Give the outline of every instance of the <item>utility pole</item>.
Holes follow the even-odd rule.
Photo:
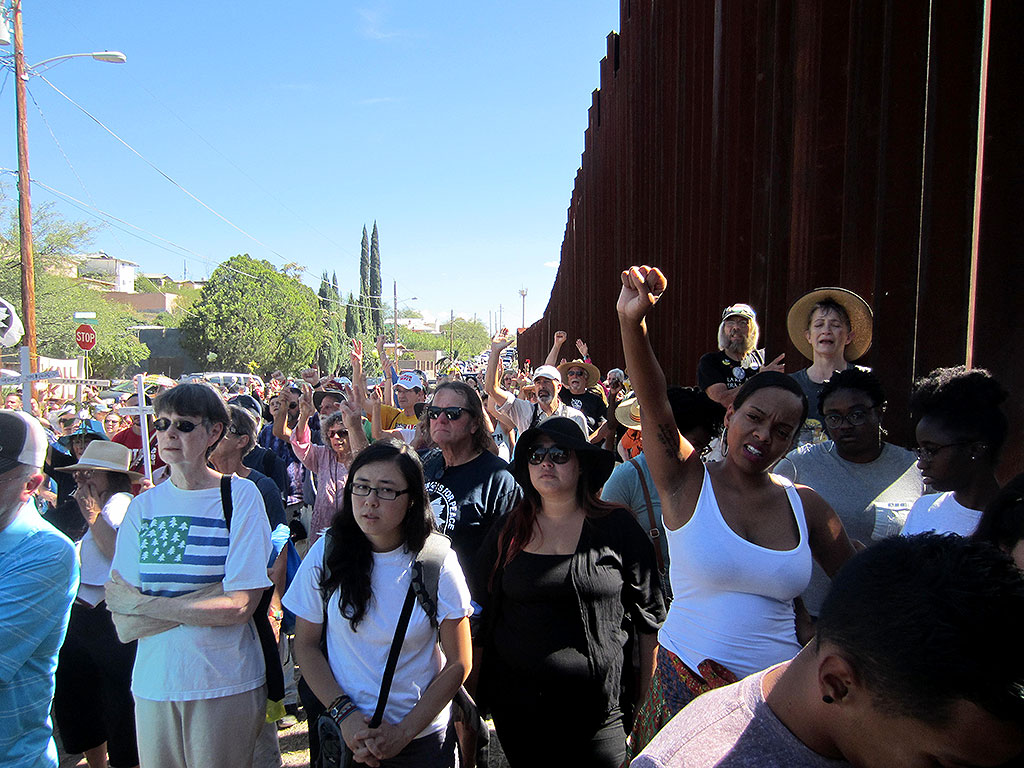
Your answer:
[[[522,321],[521,328],[525,328],[525,299],[527,295],[528,289],[524,288],[519,289],[519,293],[522,298]]]
[[[452,308],[450,317],[449,334],[450,338],[449,343],[449,361],[451,362],[453,358],[454,354],[454,311]]]
[[[393,280],[394,292],[394,312],[393,319],[394,323],[393,336],[394,347],[393,351],[393,355],[395,362],[395,370],[398,371],[397,363],[398,357],[398,319],[397,314],[398,310],[397,303],[397,281]]]
[[[25,329],[25,345],[29,350],[29,371],[21,371],[22,375],[36,372],[38,367],[35,302],[35,289],[32,232],[26,103],[26,81],[28,77],[24,57],[21,5],[21,0],[13,0],[14,47],[17,133],[20,254],[21,258],[22,318]]]

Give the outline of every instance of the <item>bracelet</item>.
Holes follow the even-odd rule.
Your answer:
[[[336,722],[340,728],[341,723],[350,715],[357,710],[356,706],[348,696],[343,694],[335,699],[325,712]]]

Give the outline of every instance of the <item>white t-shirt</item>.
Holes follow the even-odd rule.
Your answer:
[[[142,493],[132,501],[120,527],[112,566],[127,582],[140,588],[146,594],[171,597],[181,596],[213,583],[222,582],[225,592],[260,589],[272,586],[266,570],[271,551],[270,529],[261,493],[253,482],[233,476],[231,483],[233,510],[230,533],[225,522],[219,487],[199,490],[181,490],[170,480]],[[184,701],[225,697],[257,688],[265,682],[265,663],[252,620],[233,626],[181,626],[139,640],[131,689],[138,698],[157,701]]]
[[[963,536],[969,536],[974,533],[983,512],[965,507],[956,501],[952,491],[939,494],[930,494],[922,496],[915,502],[908,515],[902,532],[903,536],[933,531],[937,533],[953,533]]]
[[[104,600],[104,585],[109,578],[112,562],[103,554],[94,538],[91,526],[80,542],[79,549],[81,569],[81,582],[78,594],[78,598],[94,606]],[[119,528],[133,497],[128,493],[116,493],[110,497],[99,514],[115,531]]]
[[[370,717],[376,708],[382,677],[401,611],[412,577],[413,556],[404,546],[390,552],[373,554],[371,581],[372,599],[356,631],[352,630],[350,622],[341,616],[336,591],[328,600],[327,632],[328,661],[337,683],[366,717]],[[445,660],[437,642],[437,635],[417,600],[414,606],[399,658],[384,715],[384,721],[397,724],[407,715],[442,668]],[[299,617],[314,624],[323,624],[324,607],[319,585],[323,563],[325,538],[321,537],[307,553],[283,599],[283,605]],[[472,614],[469,590],[455,551],[448,551],[439,576],[437,619],[464,619]],[[449,718],[449,704],[416,738],[446,730]]]

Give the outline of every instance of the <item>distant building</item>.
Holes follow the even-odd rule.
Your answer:
[[[103,252],[99,252],[92,254],[81,254],[77,270],[78,277],[110,285],[113,291],[130,294],[135,293],[135,281],[138,264],[125,260],[112,257]]]

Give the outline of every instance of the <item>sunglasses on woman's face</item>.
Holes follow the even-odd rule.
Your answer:
[[[190,433],[204,422],[197,423],[184,419],[173,422],[165,416],[155,420],[153,426],[156,431],[163,432],[167,430],[173,425],[178,432],[185,433]]]
[[[429,420],[437,420],[443,413],[449,422],[458,420],[466,409],[462,407],[447,407],[443,408],[434,406],[428,406],[427,411]]]
[[[348,429],[342,429],[338,430],[333,430],[327,433],[329,438],[334,438],[336,437],[344,439],[348,437],[349,433]]]
[[[571,450],[554,445],[542,447],[534,447],[531,451],[528,457],[528,463],[532,465],[540,465],[547,457],[554,464],[564,464],[569,461],[571,454]]]

